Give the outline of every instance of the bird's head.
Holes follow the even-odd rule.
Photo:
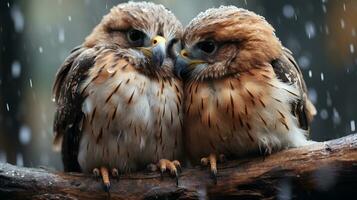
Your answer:
[[[281,43],[275,35],[273,27],[262,17],[250,11],[232,6],[220,6],[222,7],[210,9],[200,14],[189,23],[184,32],[182,43],[182,49],[176,60],[175,71],[181,76],[186,79],[195,80],[217,79],[246,71],[250,69],[260,67],[277,58],[281,53]]]
[[[120,4],[117,6],[112,8],[109,14],[103,17],[101,23],[97,25],[93,31],[86,39],[84,45],[88,47],[101,46],[106,46],[120,49],[125,56],[130,58],[133,57],[133,60],[143,67],[159,69],[166,61],[171,62],[168,56],[170,50],[174,44],[178,41],[182,34],[182,26],[181,24],[172,13],[163,6],[147,2],[130,2],[128,3]],[[164,65],[168,67],[173,65]]]

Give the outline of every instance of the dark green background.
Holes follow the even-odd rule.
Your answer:
[[[60,156],[51,150],[53,112],[54,108],[50,91],[56,70],[72,48],[81,43],[84,38],[108,11],[113,6],[122,1],[58,0],[6,1],[0,0],[0,162],[8,162],[19,165],[32,166],[44,165],[61,169]],[[164,0],[153,1],[163,4],[175,13],[185,26],[194,16],[208,8],[231,4],[252,10],[264,16],[276,29],[277,34],[285,46],[293,51],[296,59],[301,65],[309,89],[319,113],[313,123],[311,139],[320,141],[343,136],[354,132],[353,127],[354,122],[357,118],[357,88],[357,38],[356,34],[357,24],[357,1],[348,0],[342,1],[333,0],[293,1],[282,0],[268,1],[250,1]]]

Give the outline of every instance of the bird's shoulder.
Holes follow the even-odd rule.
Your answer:
[[[316,109],[308,97],[308,92],[304,78],[300,68],[298,64],[295,60],[291,51],[287,48],[283,47],[281,56],[271,62],[271,65],[277,78],[281,81],[285,83],[294,87],[298,92],[298,98],[296,102],[292,103],[291,108],[292,106],[292,113],[298,118],[299,124],[302,129],[309,130],[311,122],[313,118],[316,113]]]

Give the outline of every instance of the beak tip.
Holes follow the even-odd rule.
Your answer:
[[[165,56],[166,58],[165,46],[161,45],[157,45],[159,46],[154,47],[152,53],[152,63],[156,66],[161,67],[164,62]]]
[[[164,57],[162,56],[153,56],[152,58],[152,62],[154,65],[159,67],[162,66],[162,65],[164,61]]]
[[[187,66],[187,62],[183,59],[181,57],[177,57],[175,61],[174,72],[179,78],[184,79],[185,79],[188,74]]]

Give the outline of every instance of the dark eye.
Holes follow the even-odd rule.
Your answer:
[[[146,35],[142,32],[138,30],[134,29],[129,31],[128,31],[127,35],[129,42],[130,42],[136,46],[142,46],[144,42],[145,36]]]
[[[212,54],[216,49],[216,44],[212,41],[201,41],[203,42],[199,42],[197,45],[198,48],[202,51],[208,54]]]

